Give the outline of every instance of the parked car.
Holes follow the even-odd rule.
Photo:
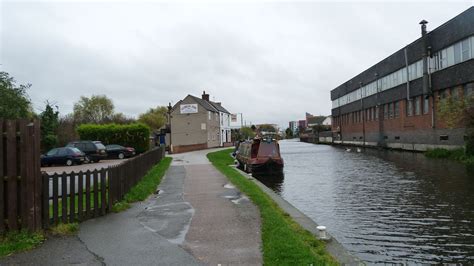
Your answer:
[[[70,166],[74,164],[82,164],[85,160],[85,154],[78,149],[73,147],[63,147],[57,148],[52,149],[45,154],[41,156],[41,166],[50,166],[56,164],[60,164]]]
[[[77,148],[83,152],[85,153],[85,161],[88,162],[98,162],[103,159],[107,158],[107,154],[105,146],[99,141],[74,141],[67,144],[67,147],[73,147]]]
[[[135,156],[136,153],[134,148],[130,147],[126,147],[119,145],[116,144],[106,145],[106,149],[108,156],[108,158],[115,158],[122,159],[131,157]]]

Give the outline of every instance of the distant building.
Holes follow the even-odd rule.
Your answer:
[[[293,134],[297,134],[298,130],[298,121],[290,121],[289,123],[289,127],[291,130]]]
[[[307,125],[307,121],[306,119],[304,120],[299,120],[298,123],[298,129],[301,133],[302,132],[307,128],[308,124]]]
[[[426,21],[422,21],[422,37],[409,44],[331,91],[334,142],[362,145],[379,146],[411,150],[424,150],[437,147],[448,148],[456,148],[464,145],[465,130],[461,124],[450,129],[440,116],[438,112],[442,99],[450,96],[457,100],[474,96],[474,7],[472,7],[432,31],[426,31]]]
[[[312,117],[307,117],[306,122],[307,120],[307,126],[310,127],[318,125],[323,125],[323,123],[326,119],[328,117],[324,116],[310,116]]]
[[[171,148],[172,152],[177,153],[221,146],[230,141],[231,137],[230,128],[230,114],[220,103],[216,103],[209,100],[209,95],[204,92],[201,98],[196,97],[192,95],[188,95],[182,100],[175,104],[171,112]]]

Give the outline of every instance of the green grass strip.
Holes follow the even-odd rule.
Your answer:
[[[434,149],[430,149],[428,150],[424,153],[426,157],[430,158],[443,159],[447,159],[451,160],[458,161],[467,165],[474,165],[474,156],[467,155],[465,149],[463,148],[454,149],[450,150],[442,148],[436,148]]]
[[[4,257],[15,253],[32,249],[37,246],[41,244],[45,239],[43,233],[39,232],[32,233],[25,230],[20,231],[14,231],[8,232],[0,237],[0,257]]]
[[[114,204],[113,209],[114,212],[119,212],[129,208],[129,203],[140,201],[147,199],[149,195],[155,192],[163,177],[169,167],[171,163],[172,159],[171,157],[165,157],[156,165],[143,177],[141,181],[136,184],[125,196],[123,200]]]
[[[303,228],[298,224],[286,213],[264,192],[255,184],[246,177],[242,175],[235,169],[229,165],[233,165],[233,159],[230,155],[232,149],[228,149],[211,153],[210,152],[207,156],[214,166],[254,202],[260,210],[262,225],[263,259],[265,265],[337,265],[337,263],[325,249],[325,243],[315,238],[313,234]]]

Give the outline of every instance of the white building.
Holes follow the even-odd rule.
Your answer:
[[[225,109],[220,102],[214,102],[209,100],[209,94],[206,94],[204,90],[201,98],[207,101],[218,111],[219,115],[219,121],[220,129],[219,134],[220,142],[220,146],[228,146],[232,144],[231,135],[231,116],[230,112]]]

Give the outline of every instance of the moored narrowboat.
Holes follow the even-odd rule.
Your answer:
[[[240,143],[236,157],[240,167],[247,172],[274,171],[282,171],[284,164],[282,157],[281,159],[279,144],[275,139],[269,138],[255,138],[255,139],[246,141]]]

